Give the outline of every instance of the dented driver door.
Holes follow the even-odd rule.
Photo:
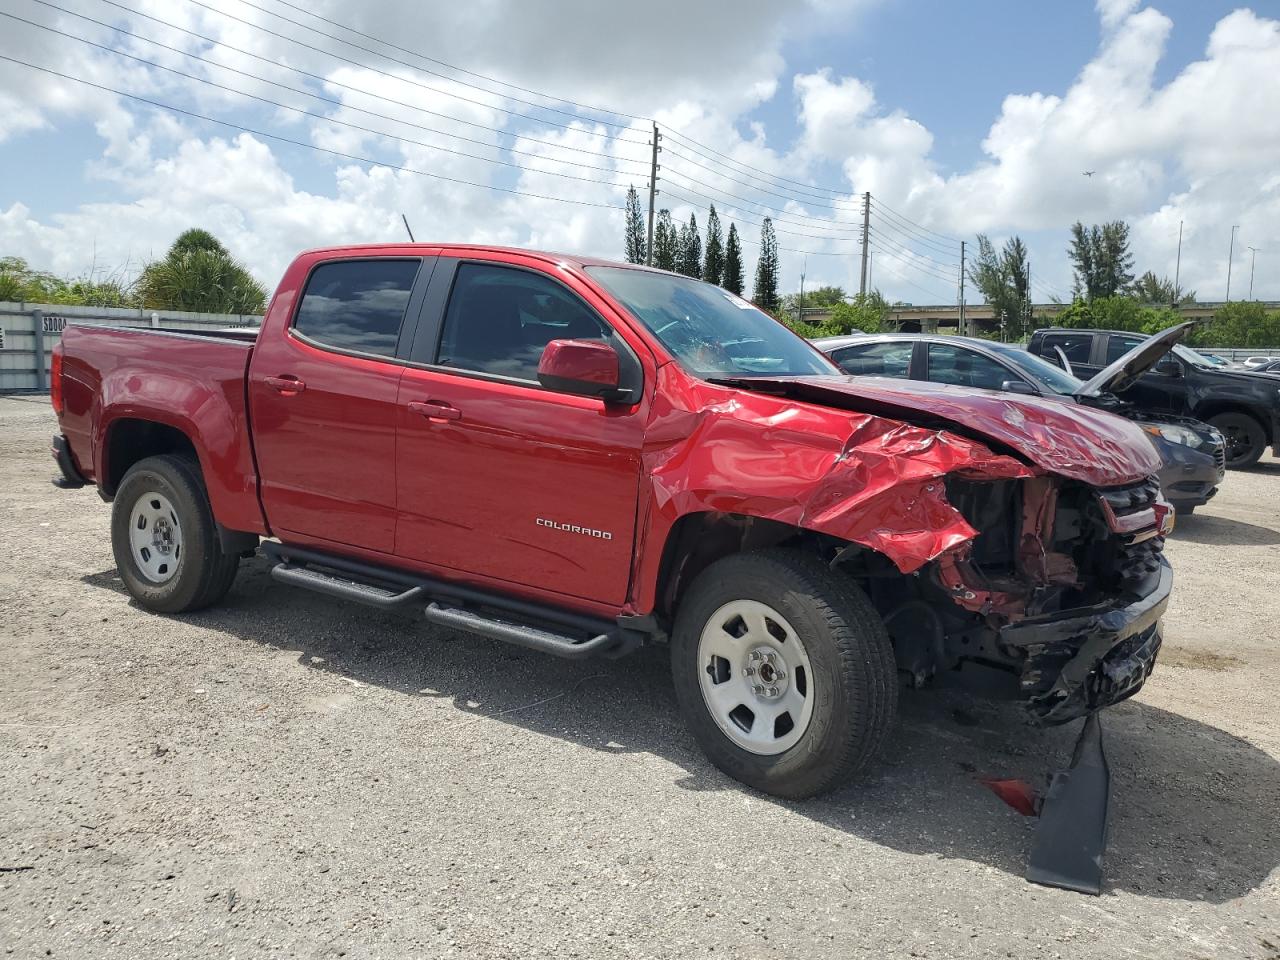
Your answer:
[[[401,380],[398,408],[396,554],[410,561],[608,604],[624,604],[629,584],[644,428],[641,405],[630,407],[549,391],[537,384],[536,370],[543,346],[552,339],[609,337],[605,321],[564,283],[536,269],[506,262],[442,260],[426,304],[440,310],[432,343],[415,343],[416,361]],[[419,336],[433,336],[425,321]]]

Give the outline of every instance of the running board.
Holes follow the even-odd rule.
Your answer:
[[[281,562],[271,568],[271,576],[277,581],[311,590],[338,598],[358,602],[381,609],[394,609],[424,598],[427,592],[423,586],[414,586],[397,593],[374,585],[341,578],[321,571]]]
[[[567,659],[582,659],[603,651],[618,641],[612,634],[603,633],[587,640],[576,640],[571,637],[538,628],[515,623],[460,608],[449,607],[433,602],[424,611],[426,618],[434,624],[477,634]]]
[[[271,577],[280,582],[381,609],[394,609],[413,604],[424,604],[424,617],[435,624],[491,638],[567,659],[582,659],[599,654],[615,659],[639,647],[652,632],[632,623],[630,618],[621,618],[615,622],[572,612],[395,569],[268,540],[261,542],[260,551],[272,562]]]

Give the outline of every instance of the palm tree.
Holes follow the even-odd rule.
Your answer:
[[[164,259],[147,264],[139,280],[138,287],[144,308],[217,313],[258,314],[265,309],[266,291],[210,232],[194,227],[184,232],[174,241]]]

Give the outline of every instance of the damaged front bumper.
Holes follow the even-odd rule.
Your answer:
[[[1021,695],[1032,718],[1043,726],[1060,724],[1121,701],[1137,693],[1152,671],[1161,642],[1160,619],[1168,604],[1172,586],[1172,570],[1166,558],[1159,556],[1157,573],[1147,581],[1148,592],[1127,595],[1109,603],[1023,619],[1000,628],[1001,645],[1020,651],[1025,657],[1020,678]]]

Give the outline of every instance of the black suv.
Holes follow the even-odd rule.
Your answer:
[[[1219,429],[1227,440],[1227,467],[1246,467],[1256,463],[1267,447],[1280,445],[1280,376],[1227,369],[1213,364],[1190,348],[1176,344],[1153,368],[1119,393],[1139,410],[1181,415],[1208,422]],[[1148,339],[1142,335],[1127,332],[1053,328],[1036,330],[1026,349],[1062,367],[1064,356],[1068,370],[1085,381]]]

